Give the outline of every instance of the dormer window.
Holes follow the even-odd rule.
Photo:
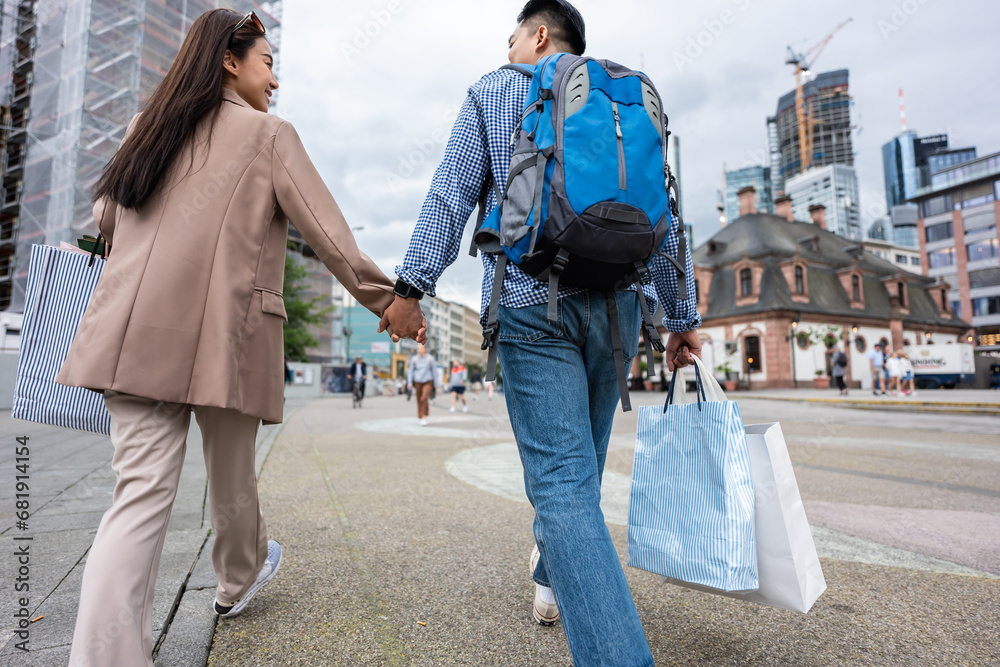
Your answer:
[[[861,288],[860,277],[857,275],[851,275],[852,289],[852,300],[856,302],[861,301]]]
[[[949,308],[948,301],[948,294],[947,290],[943,289],[940,292],[941,305],[943,313],[947,313]]]
[[[740,271],[740,276],[741,296],[745,297],[749,297],[753,295],[753,284],[752,269],[747,268]]]
[[[795,288],[796,294],[800,294],[800,295],[805,293],[805,284],[804,271],[802,266],[796,266],[794,271],[795,277]]]
[[[906,304],[905,285],[903,281],[897,281],[897,291],[899,302],[900,308],[907,308]]]

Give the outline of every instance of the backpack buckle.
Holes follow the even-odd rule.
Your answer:
[[[497,333],[498,327],[494,325],[484,327],[483,332],[484,340],[481,347],[481,350],[485,351],[491,348],[495,343],[495,334]]]
[[[652,275],[648,267],[644,265],[637,267],[637,273],[639,281],[643,285],[650,285],[652,282]]]
[[[557,274],[562,274],[568,266],[569,255],[561,252],[553,259],[551,270],[550,271]]]

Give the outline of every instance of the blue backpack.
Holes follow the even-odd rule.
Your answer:
[[[499,205],[486,217],[484,195],[471,249],[497,255],[497,266],[482,348],[489,351],[486,381],[495,380],[498,334],[497,314],[506,264],[511,263],[549,286],[548,317],[551,322],[558,319],[557,298],[559,285],[606,291],[623,410],[630,410],[615,292],[634,284],[650,282],[649,263],[663,250],[670,227],[671,211],[676,215],[677,186],[665,157],[669,134],[660,96],[647,76],[609,61],[560,53],[541,60],[533,70],[507,65],[532,78],[525,110],[511,140],[513,151],[507,183],[502,194],[489,172]],[[665,350],[644,298],[640,298],[650,377],[653,369],[652,349]],[[681,223],[679,260],[668,257],[678,271],[681,299],[687,298],[683,264],[686,253],[686,237]]]

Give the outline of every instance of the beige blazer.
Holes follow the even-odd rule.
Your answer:
[[[163,401],[233,409],[272,424],[282,422],[284,377],[283,324],[286,318],[282,292],[289,218],[320,259],[359,302],[380,317],[393,299],[393,284],[359,248],[342,213],[309,158],[292,124],[256,110],[228,89],[214,123],[206,119],[167,177],[164,185],[141,210],[125,210],[110,202],[100,202],[93,208],[98,227],[112,246],[110,257],[56,381],[97,391],[109,390]]]

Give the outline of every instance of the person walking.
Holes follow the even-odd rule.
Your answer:
[[[356,402],[360,403],[364,399],[366,388],[366,382],[368,375],[367,365],[361,356],[358,356],[349,368],[349,376],[351,384],[351,390]]]
[[[290,124],[267,114],[269,99],[278,86],[272,70],[273,56],[259,18],[221,9],[204,13],[193,24],[172,66],[141,112],[132,121],[121,146],[96,185],[94,217],[111,253],[56,381],[101,392],[111,417],[112,466],[117,478],[111,507],[104,515],[87,558],[69,662],[70,666],[153,667],[152,609],[156,574],[184,459],[191,412],[201,428],[209,487],[208,508],[215,540],[211,558],[218,581],[213,610],[222,617],[238,616],[257,592],[274,578],[282,563],[282,547],[268,536],[256,486],[254,447],[259,424],[279,424],[283,418],[283,325],[286,318],[282,291],[289,217],[315,252],[352,295],[378,316],[394,310],[392,282],[359,250],[348,225]],[[423,323],[412,308],[393,318],[393,335],[425,336]]]
[[[901,356],[903,351],[897,350],[887,357],[885,364],[886,375],[888,376],[888,387],[890,396],[896,396],[898,392],[902,392],[901,381],[903,373]]]
[[[907,352],[901,350],[900,357],[902,391],[907,396],[916,396],[914,384],[914,368]]]
[[[886,389],[884,371],[885,356],[883,352],[882,343],[877,343],[868,356],[872,379],[872,391],[873,395],[878,396],[881,390],[882,395],[886,395]]]
[[[469,374],[469,388],[471,388],[473,400],[478,401],[480,392],[482,385],[482,374],[478,368],[474,368]]]
[[[832,360],[832,375],[841,396],[848,396],[848,389],[846,383],[846,377],[848,362],[847,356],[842,348],[842,344],[838,343],[835,348]]]
[[[462,404],[462,413],[468,413],[468,405],[465,396],[466,389],[467,371],[466,367],[460,361],[456,360],[452,362],[449,378],[449,391],[451,395],[451,403],[449,412],[454,413],[456,410],[458,399]]]
[[[422,344],[417,347],[417,353],[410,361],[407,376],[407,385],[409,390],[415,391],[417,398],[417,407],[419,423],[423,426],[428,425],[430,395],[436,384],[436,377],[437,363],[434,357],[428,353],[426,346]]]
[[[551,625],[560,618],[574,663],[581,666],[650,667],[653,659],[615,547],[600,509],[601,483],[614,416],[619,400],[618,372],[607,296],[604,292],[560,286],[557,293],[558,327],[549,323],[547,285],[507,263],[499,306],[499,356],[503,374],[503,389],[523,467],[526,494],[535,511],[534,542],[529,564],[536,589],[531,613],[538,624]],[[466,223],[484,192],[486,213],[498,205],[491,181],[506,185],[512,154],[511,143],[531,85],[531,78],[508,68],[487,74],[469,90],[414,230],[405,259],[395,272],[405,287],[396,302],[414,316],[419,295],[432,293],[443,271],[456,260]],[[691,364],[702,348],[696,330],[702,322],[696,310],[693,265],[689,252],[679,253],[678,219],[673,216],[664,251],[686,267],[687,299],[681,299],[676,271],[666,257],[656,256],[651,266],[652,282],[641,292],[625,289],[614,293],[625,365],[637,354],[640,325],[640,299],[646,297],[655,310],[657,296],[666,312],[663,324],[670,331],[665,358],[669,370]],[[521,11],[509,43],[508,60],[513,64],[534,67],[541,59],[559,53],[583,54],[586,46],[584,21],[578,11],[566,0],[530,0]],[[484,268],[482,322],[485,326],[496,265],[495,255],[482,253]]]

